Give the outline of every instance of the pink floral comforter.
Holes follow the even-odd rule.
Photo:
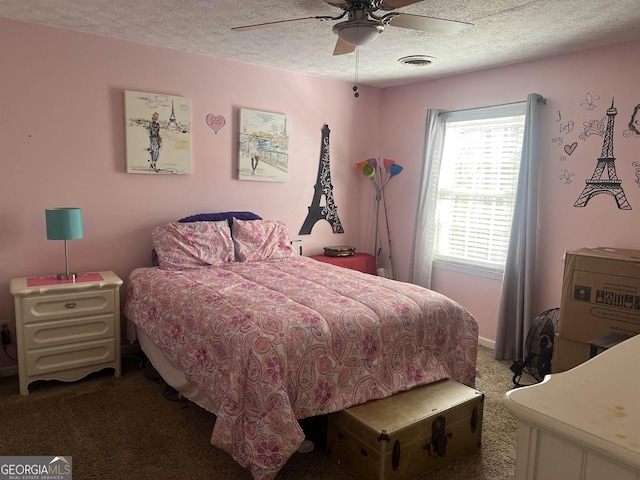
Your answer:
[[[272,479],[305,438],[297,419],[328,413],[445,378],[450,378],[474,386],[478,331],[476,320],[462,307],[440,294],[414,285],[386,279],[296,256],[285,260],[229,264],[222,267],[205,267],[182,271],[142,268],[131,273],[124,314],[185,369],[186,377],[207,395],[217,409],[217,417],[211,439],[212,444],[228,452],[258,480]]]

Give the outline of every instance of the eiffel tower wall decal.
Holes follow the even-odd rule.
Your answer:
[[[586,185],[579,197],[574,204],[575,207],[585,207],[591,198],[597,195],[604,194],[610,195],[614,198],[619,209],[624,210],[632,210],[621,184],[622,183],[617,176],[615,166],[615,158],[613,155],[613,141],[614,123],[617,110],[612,99],[611,107],[607,111],[607,124],[603,142],[601,156],[598,160],[593,174],[591,178],[585,181]]]
[[[306,235],[310,234],[313,227],[319,220],[327,220],[331,225],[334,233],[345,233],[338,215],[333,195],[333,186],[331,182],[330,165],[329,139],[330,129],[326,123],[322,129],[322,138],[318,174],[314,190],[314,194],[312,202],[308,209],[308,213],[304,222],[299,232],[300,235]],[[323,195],[325,198],[325,206],[320,204]]]

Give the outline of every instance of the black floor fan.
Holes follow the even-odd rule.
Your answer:
[[[509,369],[514,373],[513,382],[516,387],[527,386],[521,382],[522,374],[525,373],[532,377],[535,383],[542,381],[546,375],[551,373],[553,350],[553,344],[555,336],[558,330],[559,314],[560,308],[553,308],[545,311],[536,317],[528,333],[525,343],[525,354],[524,358],[515,360]]]

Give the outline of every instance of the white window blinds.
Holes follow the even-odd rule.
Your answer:
[[[445,113],[446,124],[443,153],[438,186],[436,214],[436,240],[434,260],[501,272],[504,268],[508,248],[520,163],[526,102],[516,104]]]

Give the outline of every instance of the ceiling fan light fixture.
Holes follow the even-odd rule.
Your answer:
[[[359,20],[350,20],[338,23],[333,26],[333,32],[337,34],[340,39],[349,44],[357,46],[367,44],[376,38],[385,28],[378,22],[366,19],[361,19]]]
[[[406,56],[399,59],[398,58],[398,62],[404,65],[406,65],[418,67],[422,67],[430,65],[435,59],[435,57],[424,55],[412,55],[410,56]]]

